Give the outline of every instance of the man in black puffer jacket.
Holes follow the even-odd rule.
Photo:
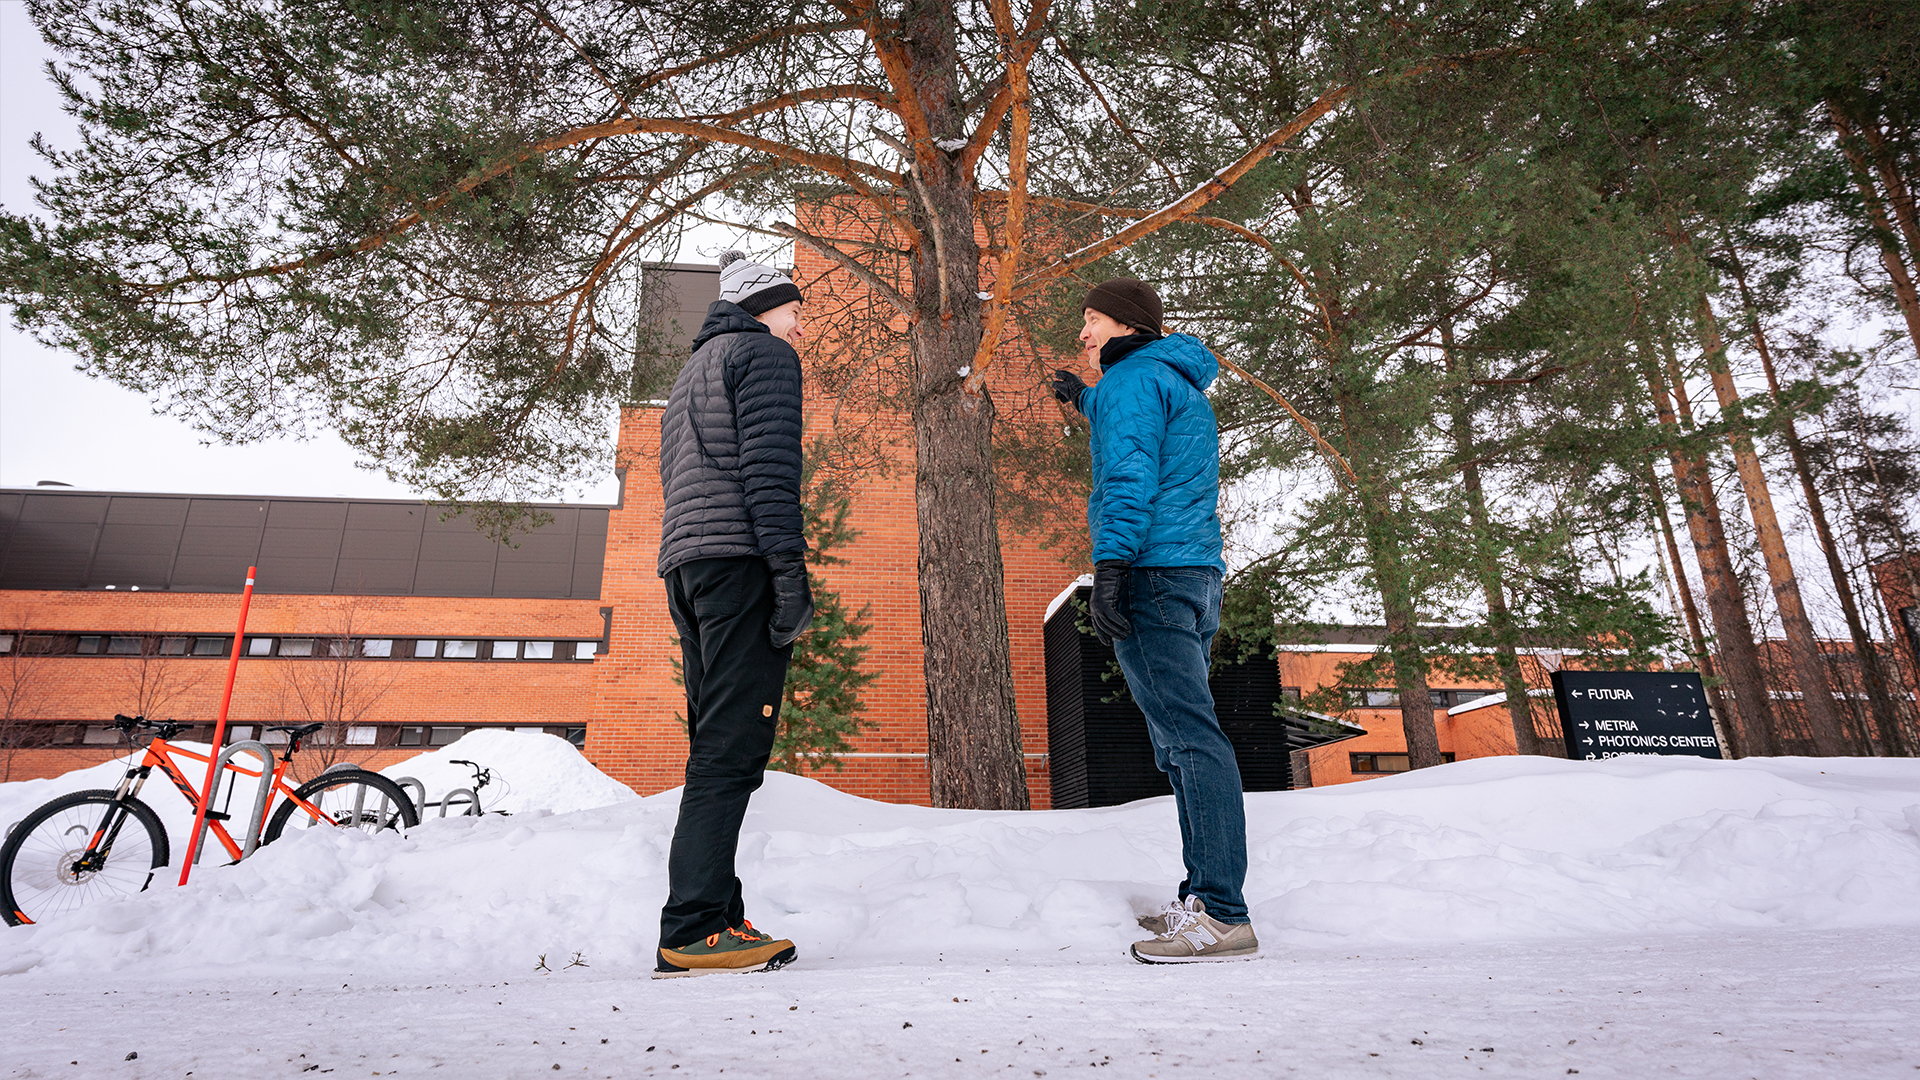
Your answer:
[[[735,862],[738,834],[751,794],[760,786],[773,744],[793,642],[812,618],[801,514],[801,369],[793,343],[802,337],[802,294],[787,276],[730,250],[721,257],[721,299],[711,305],[689,360],[676,379],[661,424],[661,476],[665,507],[658,567],[682,646],[690,746],[685,785],[669,858],[669,898],[663,910],[655,977],[778,968],[795,959],[794,943],[755,930],[745,917]]]

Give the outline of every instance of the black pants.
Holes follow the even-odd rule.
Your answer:
[[[670,610],[681,640],[690,745],[685,787],[669,857],[669,898],[662,912],[660,946],[673,949],[741,924],[745,917],[735,862],[739,831],[752,793],[761,785],[772,747],[792,647],[774,648],[767,628],[775,601],[766,560],[752,556],[694,561],[675,568],[665,578]]]

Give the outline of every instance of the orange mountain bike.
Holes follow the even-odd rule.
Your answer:
[[[154,768],[161,769],[198,814],[202,795],[186,777],[176,757],[207,764],[210,757],[167,742],[187,725],[116,715],[114,724],[131,739],[136,731],[149,730],[154,734],[138,764],[130,766],[117,788],[76,791],[45,804],[11,827],[0,849],[0,914],[10,926],[41,922],[95,901],[144,891],[171,856],[167,834],[156,812],[137,796]],[[236,862],[291,828],[319,826],[358,828],[372,832],[417,826],[417,809],[399,785],[378,773],[339,765],[295,789],[285,781],[289,765],[301,741],[323,725],[311,723],[267,728],[288,735],[284,751],[275,762],[272,751],[260,743],[235,743],[222,754],[221,774],[229,780],[228,805],[239,776],[260,780],[252,818],[238,842],[226,826],[232,815],[207,808],[208,829]],[[236,751],[256,755],[263,767],[251,770],[229,759]],[[276,794],[281,799],[268,820],[266,807]]]

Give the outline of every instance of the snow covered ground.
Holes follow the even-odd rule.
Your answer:
[[[473,757],[511,784],[513,816],[430,820],[404,838],[303,831],[235,867],[205,867],[186,889],[164,887],[43,926],[0,930],[0,1076],[263,1076],[333,1071],[345,1075],[737,1075],[741,1076],[1046,1075],[1089,1066],[1127,1075],[1480,1076],[1920,1076],[1920,762],[1883,760],[1485,759],[1339,788],[1248,796],[1252,865],[1247,895],[1267,954],[1258,962],[1163,970],[1127,961],[1135,914],[1164,900],[1181,874],[1171,803],[1027,814],[944,811],[867,802],[800,778],[773,773],[748,814],[740,855],[749,913],[761,927],[797,940],[800,962],[780,973],[648,981],[677,792],[633,799],[552,737],[501,733],[387,770],[421,776],[434,796],[468,776],[443,759]],[[0,820],[8,821],[67,787],[108,786],[78,777],[0,786]]]

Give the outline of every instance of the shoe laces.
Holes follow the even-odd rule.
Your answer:
[[[1170,940],[1183,931],[1198,923],[1199,917],[1198,902],[1192,898],[1186,898],[1170,905],[1164,916],[1164,928],[1159,937]]]

